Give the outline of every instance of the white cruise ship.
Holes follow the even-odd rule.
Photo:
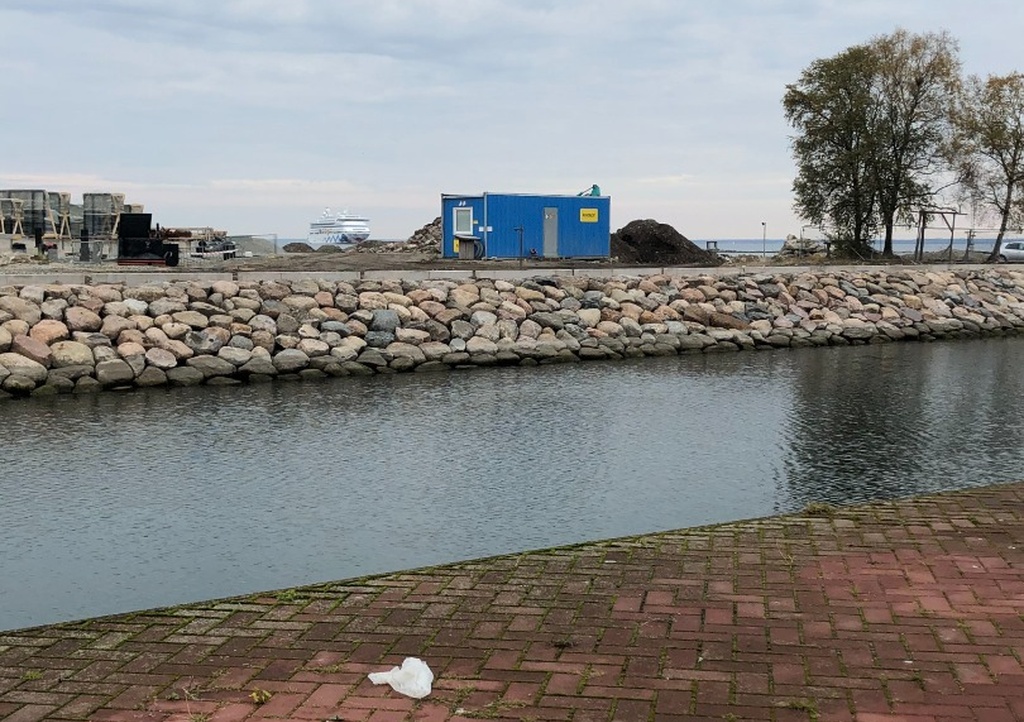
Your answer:
[[[307,242],[312,245],[332,244],[351,245],[366,240],[370,234],[369,219],[365,217],[351,214],[346,211],[338,212],[333,212],[327,207],[319,218],[310,223]]]

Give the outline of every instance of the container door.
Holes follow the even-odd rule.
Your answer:
[[[544,216],[543,225],[543,257],[558,257],[558,208],[554,207],[546,207],[543,212]]]

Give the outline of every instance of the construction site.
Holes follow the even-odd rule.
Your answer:
[[[153,227],[151,214],[146,213],[143,204],[127,203],[123,193],[99,192],[82,194],[82,203],[73,203],[70,193],[31,189],[0,190],[0,256],[43,258],[52,261],[94,263],[110,262],[170,266],[209,259],[225,260],[246,253],[245,246],[228,237],[224,231],[208,227]]]

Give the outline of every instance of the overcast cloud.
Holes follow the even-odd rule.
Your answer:
[[[958,39],[965,72],[984,75],[1024,69],[1020,50],[1024,5],[1014,0],[887,0],[732,0],[714,3],[673,0],[46,0],[4,0],[0,7],[1,187],[70,191],[78,203],[83,192],[123,192],[166,226],[214,226],[232,233],[270,233],[299,238],[325,205],[370,215],[375,238],[404,238],[439,214],[440,193],[525,192],[574,194],[596,182],[612,199],[612,229],[636,218],[656,218],[694,239],[760,237],[763,221],[771,238],[801,231],[792,209],[793,166],[780,98],[810,62],[900,27],[916,32],[947,30]]]

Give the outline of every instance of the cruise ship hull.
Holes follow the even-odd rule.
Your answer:
[[[353,245],[368,239],[370,235],[369,218],[346,213],[348,212],[334,213],[326,208],[321,217],[310,224],[307,240],[311,245]]]

